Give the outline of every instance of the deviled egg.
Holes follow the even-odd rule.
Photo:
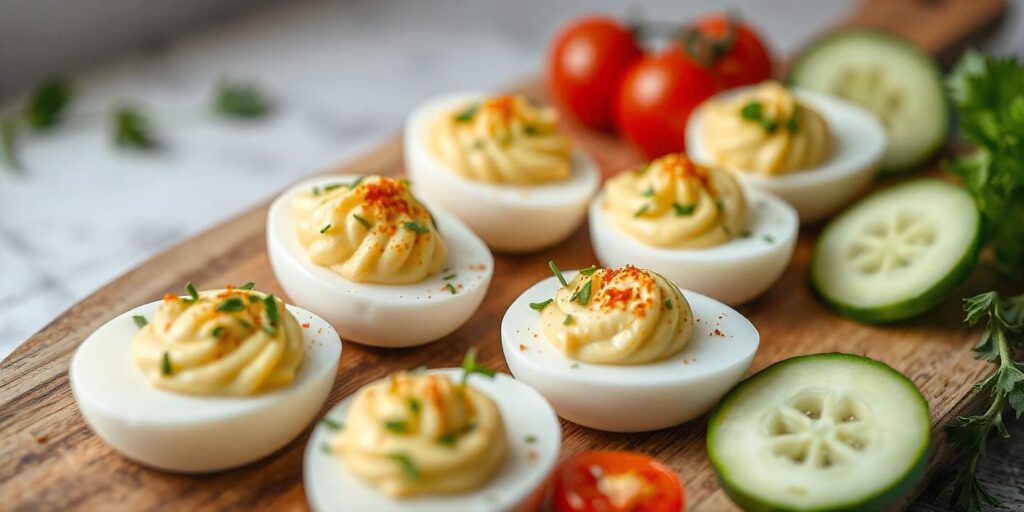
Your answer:
[[[791,206],[769,193],[755,189],[744,189],[729,172],[693,163],[683,154],[669,154],[636,169],[622,172],[606,181],[603,191],[590,205],[589,226],[594,250],[601,264],[610,268],[633,264],[658,272],[680,287],[708,295],[729,304],[743,303],[763,293],[780,277],[793,254],[799,226],[798,216]]]
[[[340,339],[331,326],[313,314],[246,286],[198,293],[190,283],[187,296],[166,295],[164,300],[136,307],[107,322],[86,339],[74,353],[68,374],[76,403],[90,428],[115,450],[144,465],[177,472],[210,472],[249,463],[276,451],[300,434],[321,408],[333,384],[341,353]]]
[[[887,140],[884,127],[870,112],[839,98],[809,91],[788,89],[775,82],[766,83],[724,92],[706,101],[689,118],[686,133],[686,146],[693,160],[735,172],[744,183],[777,194],[795,207],[804,222],[819,220],[833,214],[861,194],[870,183],[885,152]]]
[[[560,448],[560,427],[555,413],[540,394],[509,376],[476,366],[469,355],[463,369],[422,370],[396,373],[367,385],[335,406],[315,429],[305,451],[304,474],[306,492],[313,510],[399,512],[424,511],[535,510],[544,494],[546,482],[555,465]]]
[[[443,97],[428,102],[413,112],[406,125],[404,142],[407,172],[412,177],[416,193],[426,201],[455,214],[496,251],[527,252],[555,244],[571,235],[583,221],[588,202],[599,186],[600,174],[595,164],[581,152],[573,148],[568,138],[558,130],[556,110],[539,108],[522,96],[491,96],[465,93]]]
[[[555,276],[544,279],[525,291],[507,310],[501,325],[503,351],[512,374],[544,395],[562,418],[591,428],[619,432],[647,431],[673,426],[695,418],[711,408],[740,379],[749,366],[759,345],[759,332],[740,313],[708,297],[681,289],[664,277],[652,271],[629,266],[613,269],[593,267],[564,275],[552,264]]]
[[[482,301],[492,277],[494,259],[484,243],[456,218],[443,211],[429,209],[412,195],[407,181],[377,176],[336,175],[304,181],[285,192],[270,206],[267,224],[268,255],[278,281],[292,300],[329,320],[344,338],[370,345],[396,347],[422,344],[445,336],[466,322]]]

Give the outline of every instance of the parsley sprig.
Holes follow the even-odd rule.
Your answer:
[[[947,427],[955,452],[967,457],[967,464],[950,481],[952,492],[951,499],[955,508],[962,510],[980,510],[984,508],[998,506],[998,500],[986,490],[978,480],[975,473],[977,463],[985,453],[985,443],[990,433],[994,431],[1005,437],[1010,437],[1003,420],[1003,411],[1008,404],[1019,419],[1024,412],[1024,363],[1013,361],[1013,351],[1024,349],[1024,294],[1002,300],[997,292],[988,292],[964,300],[965,321],[972,327],[984,321],[985,329],[978,343],[974,348],[976,358],[996,363],[999,367],[990,376],[975,384],[973,392],[975,396],[983,394],[991,397],[992,401],[987,410],[979,415],[960,417]]]
[[[476,358],[476,350],[472,347],[466,354],[461,364],[461,366],[464,372],[460,382],[460,386],[464,387],[466,384],[470,376],[474,374],[479,374],[489,378],[493,378],[498,370],[486,367],[477,363]]]

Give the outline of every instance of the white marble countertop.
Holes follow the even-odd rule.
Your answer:
[[[114,150],[102,125],[75,123],[30,141],[21,148],[26,170],[19,175],[0,170],[0,358],[74,302],[163,249],[276,193],[289,183],[347,158],[399,131],[407,111],[432,95],[460,89],[498,88],[539,70],[545,45],[557,27],[575,14],[591,10],[624,14],[630,4],[617,1],[379,1],[362,0],[339,3],[279,3],[261,6],[228,22],[76,75],[78,112],[104,111],[120,100],[149,106],[165,147],[155,155]],[[728,5],[757,22],[777,54],[786,54],[852,7],[852,1],[774,0],[702,3],[662,0],[643,4],[645,15],[681,20]],[[278,102],[274,117],[255,123],[226,122],[205,114],[205,101],[219,79],[226,76],[253,79]],[[1020,4],[994,44],[995,50],[1020,52],[1024,45]],[[1024,443],[1017,442],[1010,449],[1019,453]],[[934,510],[927,502],[914,508]]]

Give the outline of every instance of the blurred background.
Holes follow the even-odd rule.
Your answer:
[[[19,169],[0,165],[0,358],[70,305],[162,249],[267,199],[291,182],[345,160],[398,133],[406,115],[415,105],[436,94],[465,89],[496,89],[541,73],[545,48],[557,28],[577,15],[594,11],[672,21],[729,8],[756,24],[775,56],[788,55],[856,7],[853,0],[663,1],[640,2],[559,0],[477,1],[354,0],[334,2],[291,2],[264,0],[184,0],[159,2],[128,0],[0,0],[0,115],[19,109],[34,86],[55,75],[70,79],[74,101],[61,127],[17,140]],[[211,97],[225,80],[254,85],[274,103],[271,115],[255,121],[230,120],[210,112]],[[114,106],[132,106],[147,117],[157,145],[155,150],[117,148],[103,119]],[[982,46],[995,53],[1021,55],[1024,44],[1024,1],[1013,1],[1001,29]],[[916,508],[932,510],[928,495]]]

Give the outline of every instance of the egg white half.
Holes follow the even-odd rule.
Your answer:
[[[744,172],[735,173],[744,184],[777,194],[796,208],[802,222],[813,222],[830,216],[860,196],[870,184],[885,152],[887,141],[885,129],[875,116],[861,107],[831,95],[798,89],[790,89],[798,99],[821,114],[825,120],[833,138],[832,152],[821,165],[791,173],[774,176],[765,176]],[[701,106],[690,116],[686,129],[686,146],[690,157],[696,162],[711,166],[715,164],[702,139],[702,117],[705,109]],[[726,91],[707,101],[718,100],[742,94],[758,86],[750,86]]]
[[[114,318],[99,328],[79,346],[70,363],[69,378],[76,403],[90,428],[111,447],[141,464],[169,471],[191,473],[217,471],[253,462],[281,448],[301,433],[320,410],[333,384],[342,351],[340,339],[332,327],[314,314],[290,305],[286,306],[303,327],[305,358],[293,382],[281,388],[246,397],[187,395],[153,388],[132,359],[132,341],[139,329],[131,317],[139,314],[151,320],[160,305],[159,301],[137,307]]]
[[[429,101],[412,112],[406,124],[404,142],[406,169],[412,180],[415,194],[429,204],[434,204],[456,215],[497,252],[530,252],[552,245],[570,236],[583,221],[587,204],[600,185],[600,171],[594,162],[582,152],[574,149],[572,155],[573,162],[571,177],[566,181],[526,186],[484,183],[463,178],[450,170],[430,152],[425,140],[430,124],[439,116],[469,102],[485,98],[483,93],[462,93],[442,97]]]
[[[595,198],[590,207],[589,225],[592,244],[599,261],[604,267],[615,268],[630,264],[657,272],[682,288],[702,293],[729,304],[741,304],[754,298],[770,288],[782,274],[791,259],[798,235],[799,223],[796,211],[787,203],[767,192],[746,188],[747,210],[746,232],[721,245],[698,249],[674,249],[648,246],[619,231],[610,221],[601,206],[602,196]]]
[[[353,181],[357,175],[333,175],[304,181],[289,189],[270,205],[267,223],[267,242],[269,258],[276,277],[292,302],[316,313],[335,326],[344,339],[381,347],[402,347],[423,344],[446,336],[465,323],[479,307],[489,286],[493,272],[493,257],[485,244],[455,217],[425,201],[448,245],[448,258],[442,270],[418,283],[401,285],[391,285],[353,282],[324,267],[313,264],[297,238],[291,204],[295,194],[332,183]],[[450,282],[457,291],[453,295],[447,287]],[[448,274],[457,274],[455,279],[443,280]]]
[[[554,276],[535,284],[516,299],[506,312],[501,325],[502,345],[506,361],[513,375],[545,396],[561,417],[578,424],[600,430],[619,432],[649,431],[677,425],[695,418],[713,407],[724,394],[741,379],[751,363],[759,345],[759,333],[747,319],[731,308],[710,298],[688,290],[682,291],[694,314],[695,321],[692,338],[682,351],[662,361],[636,365],[591,364],[574,360],[561,353],[546,337],[541,327],[540,314],[528,305],[552,298],[561,285]],[[568,281],[577,272],[563,272]]]
[[[471,385],[496,403],[504,420],[510,449],[503,467],[484,487],[465,493],[391,498],[349,471],[340,457],[325,451],[324,446],[337,432],[322,423],[315,428],[306,448],[304,462],[304,485],[311,508],[316,511],[426,512],[431,511],[460,512],[475,512],[483,510],[514,510],[526,504],[533,504],[543,497],[544,486],[558,459],[561,439],[560,425],[553,409],[537,391],[503,373],[498,373],[492,380],[478,375],[471,376]],[[344,398],[325,417],[344,425],[348,410],[355,398],[354,394]],[[448,375],[453,379],[461,379],[462,369],[431,369],[426,373]]]

